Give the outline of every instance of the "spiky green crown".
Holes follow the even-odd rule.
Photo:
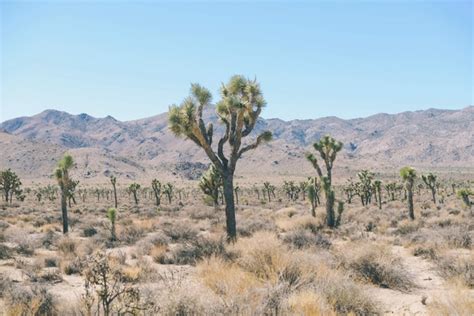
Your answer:
[[[403,167],[400,171],[400,176],[401,176],[403,180],[414,180],[416,177],[416,171],[413,167],[407,166],[405,167]]]

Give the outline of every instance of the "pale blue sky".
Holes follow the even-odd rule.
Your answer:
[[[256,76],[261,83],[268,105],[262,116],[287,119],[316,117],[334,115],[345,118],[359,117],[381,112],[394,112],[431,108],[461,108],[473,103],[473,32],[472,25],[473,9],[471,1],[353,1],[296,2],[290,1],[266,2],[212,2],[100,1],[1,2],[1,121],[18,116],[35,114],[47,108],[53,108],[77,114],[84,112],[100,117],[110,115],[122,120],[136,119],[165,112],[170,104],[179,102],[188,94],[190,82],[198,82],[208,87],[217,99],[219,85],[233,74]]]

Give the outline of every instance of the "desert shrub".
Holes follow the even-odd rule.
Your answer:
[[[337,315],[335,311],[327,305],[325,298],[320,295],[313,290],[305,290],[290,294],[288,300],[288,314],[297,315],[324,315],[333,316]]]
[[[177,223],[164,228],[163,230],[166,235],[171,238],[171,240],[175,242],[178,241],[184,241],[193,240],[197,238],[198,232],[191,223],[187,222],[188,223]]]
[[[400,222],[399,221],[397,229],[395,231],[396,234],[401,235],[405,235],[416,232],[418,230],[419,226],[416,222],[408,221],[409,220],[405,220]]]
[[[127,225],[126,225],[120,229],[119,237],[118,239],[123,242],[127,244],[133,244],[145,236],[145,232],[143,228],[139,226],[132,223],[133,224]]]
[[[321,266],[313,287],[316,293],[325,298],[327,302],[337,314],[374,315],[380,315],[380,304],[374,301],[366,294],[364,292],[362,288],[347,277],[342,275],[336,271],[323,266]]]
[[[425,259],[435,260],[437,257],[437,249],[431,246],[418,246],[413,249],[413,255],[421,257]]]
[[[19,243],[15,249],[17,253],[27,256],[30,256],[34,254],[35,248],[33,244],[27,239],[26,239]]]
[[[329,239],[319,233],[313,233],[303,229],[298,229],[298,230],[290,232],[283,238],[284,242],[291,245],[297,249],[312,247],[319,247],[327,249],[332,245]]]
[[[226,257],[227,255],[224,238],[199,237],[193,240],[189,240],[183,245],[178,246],[175,250],[172,251],[171,257],[165,258],[163,263],[181,264],[182,265],[190,264],[193,265],[198,261],[212,256],[219,256]]]
[[[8,247],[6,245],[0,244],[0,260],[10,259],[12,256],[12,250]]]
[[[82,235],[85,237],[91,237],[97,234],[97,232],[98,232],[96,228],[92,226],[88,226],[83,229]]]
[[[66,275],[79,274],[83,271],[84,267],[84,263],[83,258],[75,258],[72,260],[68,260],[61,263],[61,266],[63,271]]]
[[[22,287],[17,285],[10,288],[8,292],[4,295],[7,315],[57,315],[56,307],[54,303],[52,295],[43,287]]]
[[[62,237],[57,243],[58,250],[65,256],[71,256],[75,255],[76,247],[77,246],[75,241],[68,237]]]
[[[276,227],[275,223],[271,220],[265,218],[258,217],[254,218],[247,218],[240,220],[237,229],[238,234],[245,237],[251,236],[253,234],[258,231],[275,231]]]
[[[458,280],[465,284],[468,288],[474,288],[474,257],[472,254],[468,256],[459,256],[452,254],[446,254],[441,256],[435,261],[441,274],[445,278]]]
[[[59,259],[56,257],[48,257],[44,258],[44,266],[47,267],[58,267],[59,263]]]
[[[243,311],[245,306],[251,309],[255,308],[259,301],[260,294],[257,288],[262,284],[254,275],[244,270],[234,263],[225,260],[222,258],[213,256],[200,262],[197,266],[198,274],[202,283],[206,286],[223,301],[224,305],[227,306],[227,312],[230,313],[237,311]]]
[[[54,231],[50,230],[48,230],[42,238],[41,240],[41,244],[47,249],[48,249],[53,245],[57,243],[59,238],[58,235],[56,235]]]
[[[394,289],[403,291],[407,291],[415,286],[408,273],[404,268],[399,259],[393,256],[388,248],[382,245],[376,244],[370,245],[352,245],[348,246],[341,252],[342,258],[342,264],[345,268],[354,272],[357,278],[368,281],[381,287]]]
[[[445,235],[447,240],[448,240],[448,244],[455,248],[463,248],[470,249],[472,246],[472,241],[471,234],[470,232],[466,230],[462,230],[461,228],[457,227],[457,228],[448,230]]]
[[[448,291],[442,295],[433,298],[432,301],[428,305],[428,310],[431,315],[474,315],[474,300],[472,299],[472,295],[471,290],[465,288],[456,284]]]

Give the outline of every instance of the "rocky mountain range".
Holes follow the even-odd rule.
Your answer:
[[[314,172],[303,156],[320,137],[329,134],[345,144],[336,164],[340,174],[363,168],[369,168],[379,171],[394,171],[404,165],[412,165],[427,169],[464,170],[471,172],[474,167],[474,107],[470,106],[460,110],[445,110],[433,109],[395,114],[377,114],[369,117],[345,120],[335,117],[303,120],[259,119],[253,135],[267,129],[273,132],[274,140],[247,154],[238,164],[239,176],[263,177],[296,176],[310,175]],[[76,175],[84,180],[101,181],[112,174],[131,180],[155,177],[170,179],[196,179],[209,163],[203,152],[190,141],[176,138],[168,129],[166,113],[134,121],[119,121],[110,116],[99,119],[86,114],[74,115],[54,110],[47,110],[34,116],[11,119],[0,124],[0,142],[2,149],[0,157],[0,169],[11,168],[23,177],[29,179],[49,179],[56,163],[66,151],[70,152],[77,162]],[[218,126],[217,117],[210,109],[204,116]],[[218,136],[222,129],[217,129],[214,135]]]

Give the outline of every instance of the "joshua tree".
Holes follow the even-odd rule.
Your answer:
[[[308,199],[310,200],[311,206],[311,213],[313,217],[316,217],[316,213],[315,210],[319,203],[319,199],[320,183],[319,183],[317,178],[315,177],[313,178],[309,178],[307,187],[306,188],[308,195]]]
[[[422,179],[425,184],[430,188],[432,195],[432,199],[433,203],[436,203],[436,198],[437,180],[437,176],[431,173],[426,174],[428,175],[422,175]]]
[[[375,196],[377,200],[379,210],[380,209],[382,209],[382,203],[381,188],[382,182],[379,180],[375,180],[373,185],[374,185],[375,192]]]
[[[184,100],[180,106],[171,106],[169,112],[169,121],[172,132],[178,136],[183,136],[192,140],[195,144],[203,149],[213,164],[221,173],[223,177],[224,196],[226,205],[226,221],[228,240],[236,240],[236,227],[234,193],[233,179],[238,159],[245,153],[257,147],[263,142],[269,141],[272,136],[271,132],[265,131],[256,138],[254,142],[242,147],[242,139],[250,135],[265,104],[259,85],[256,80],[250,80],[240,76],[233,76],[226,85],[221,87],[221,100],[217,103],[216,110],[218,116],[225,127],[225,132],[218,142],[216,154],[212,146],[214,128],[211,123],[206,127],[202,117],[203,109],[211,104],[211,92],[196,83],[191,86],[191,96]],[[224,147],[227,143],[229,145],[228,156],[224,152]]]
[[[11,205],[13,194],[15,194],[17,198],[20,198],[22,194],[22,190],[20,188],[22,184],[17,174],[10,169],[8,169],[0,172],[0,190],[3,191],[6,203],[10,202]]]
[[[362,202],[363,205],[367,205],[371,202],[372,192],[372,187],[373,173],[367,170],[363,170],[357,174],[359,178],[360,184],[360,194]]]
[[[116,222],[116,218],[117,212],[115,208],[109,208],[107,211],[107,217],[110,221],[111,227],[111,241],[115,241],[116,239],[116,228],[115,224]]]
[[[283,188],[287,195],[290,201],[296,201],[298,198],[298,196],[300,188],[298,186],[297,187],[293,181],[284,181],[284,185]]]
[[[338,201],[338,205],[337,210],[338,214],[336,220],[336,224],[335,222],[336,227],[339,227],[341,223],[342,214],[344,211],[344,202],[340,201]]]
[[[313,154],[309,153],[306,156],[316,170],[324,189],[326,200],[326,221],[328,226],[334,229],[336,225],[334,209],[335,194],[332,185],[332,168],[338,152],[342,149],[343,144],[340,142],[329,136],[325,136],[318,142],[313,144],[313,146],[320,155],[325,164],[326,170],[326,175],[324,175],[319,164],[317,158]]]
[[[76,203],[75,194],[76,188],[80,181],[76,180],[77,181],[71,180],[69,189],[67,193],[67,198],[69,206],[70,209],[71,207],[71,200],[75,205]]]
[[[69,172],[74,166],[74,162],[72,156],[67,154],[59,161],[57,169],[55,171],[55,176],[58,182],[61,192],[61,206],[62,214],[63,232],[64,234],[68,233],[68,221],[67,200],[70,195],[71,188],[72,190],[74,181],[70,177]]]
[[[416,170],[413,168],[408,166],[403,168],[400,171],[400,175],[402,179],[405,183],[405,186],[407,194],[408,208],[409,212],[409,216],[413,221],[415,218],[414,213],[413,196],[413,192],[414,184],[416,177]]]
[[[307,189],[308,183],[307,181],[303,181],[299,183],[299,188],[302,194],[303,200],[304,201],[305,201]]]
[[[171,183],[168,183],[164,185],[163,189],[163,193],[167,196],[169,204],[173,203],[172,202],[173,193],[174,187]]]
[[[113,187],[114,201],[114,207],[117,208],[118,203],[117,199],[116,182],[116,178],[115,176],[111,176],[110,179],[111,183]]]
[[[211,165],[207,171],[203,174],[200,180],[199,186],[203,193],[211,198],[215,207],[218,205],[219,189],[222,187],[223,183],[222,175],[214,165]]]
[[[140,185],[136,183],[133,183],[128,187],[129,193],[130,191],[133,195],[134,200],[136,205],[138,205],[139,200],[138,199],[137,193],[141,186]]]
[[[274,187],[268,182],[264,182],[263,184],[264,188],[263,186],[263,192],[265,196],[265,191],[266,193],[268,198],[268,202],[271,202],[271,192],[275,189],[271,188]]]
[[[463,189],[459,189],[457,192],[457,196],[462,199],[462,200],[466,206],[466,207],[471,208],[470,196],[474,195],[474,194],[471,190],[464,188]]]
[[[161,202],[162,188],[161,182],[156,179],[153,179],[152,182],[152,190],[153,190],[156,202],[156,206],[160,206]]]
[[[236,204],[238,205],[239,203],[239,196],[240,188],[238,185],[234,187],[235,199]]]

